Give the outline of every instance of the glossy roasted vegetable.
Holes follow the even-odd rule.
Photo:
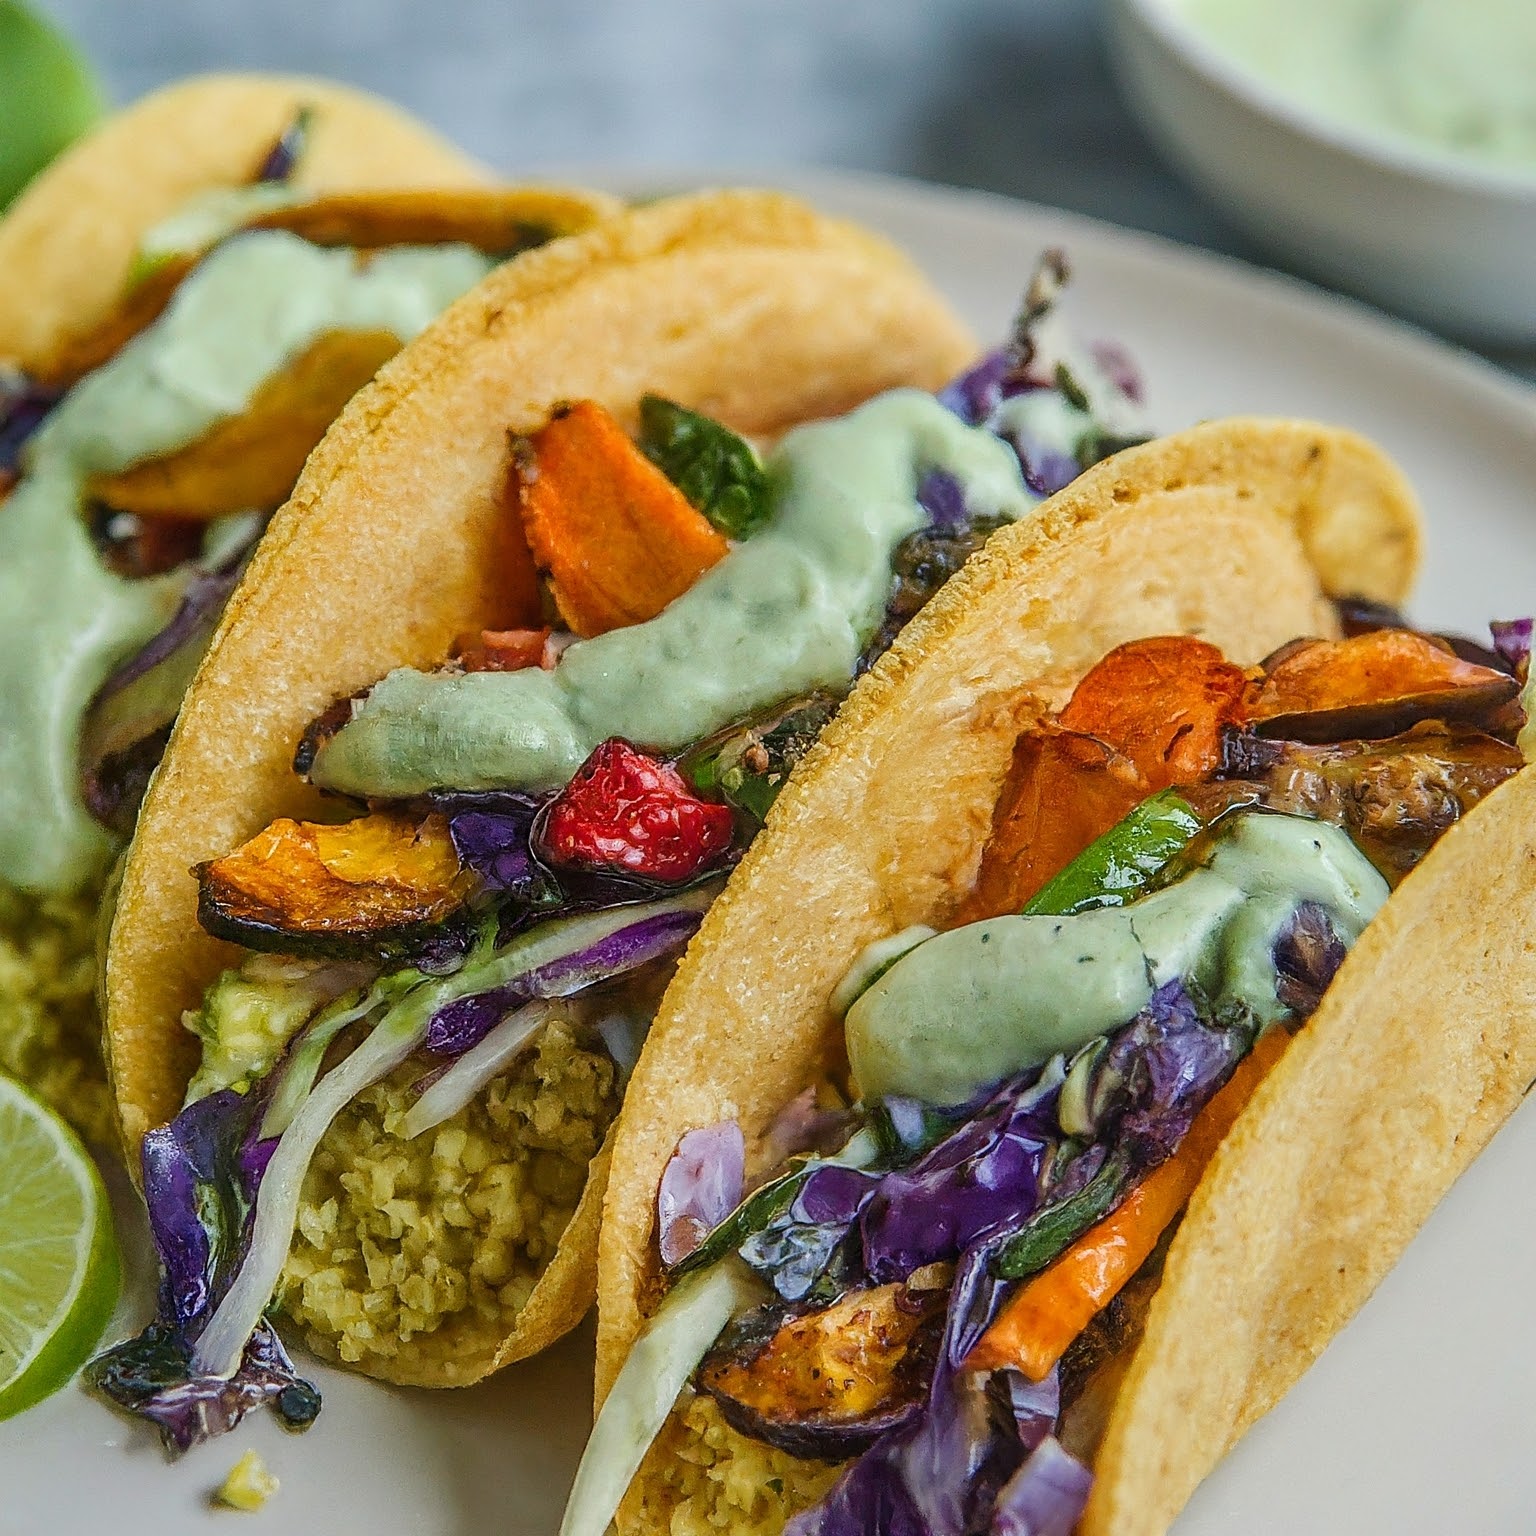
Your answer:
[[[679,771],[703,796],[717,796],[761,824],[791,772],[816,741],[841,704],[841,697],[830,692],[818,692],[790,701],[761,716],[732,727],[691,749],[678,763]]]
[[[410,951],[462,906],[477,884],[476,876],[462,868],[444,816],[434,814],[421,821],[393,813],[379,813],[337,826],[278,819],[231,854],[199,866],[199,920],[208,932],[251,948],[297,955],[392,958]]]
[[[92,494],[111,509],[206,520],[253,509],[273,509],[286,500],[308,456],[345,405],[400,347],[400,340],[389,330],[326,333],[258,389],[245,410],[216,424],[194,442],[173,453],[92,481]]]
[[[1270,659],[1250,714],[1258,735],[1314,743],[1395,736],[1422,720],[1483,721],[1516,696],[1520,683],[1509,674],[1460,659],[1444,642],[1410,630],[1382,629],[1336,641],[1301,641]]]
[[[518,443],[519,504],[524,531],[538,568],[548,580],[556,608],[571,631],[585,638],[652,619],[728,552],[727,542],[629,438],[610,414],[593,401],[579,401],[561,408],[537,434]]]
[[[725,1417],[738,1431],[801,1456],[838,1461],[867,1447],[880,1436],[916,1416],[922,1404],[938,1338],[937,1324],[948,1292],[943,1289],[916,1291],[900,1283],[849,1291],[831,1307],[789,1319],[763,1342],[750,1339],[733,1347],[728,1338],[701,1366],[698,1384],[718,1402]]]
[[[1229,738],[1223,770],[1229,781],[1224,790],[1251,784],[1264,804],[1276,810],[1315,817],[1343,827],[1387,880],[1395,884],[1416,865],[1446,828],[1524,766],[1517,747],[1481,732],[1427,723],[1380,743],[1355,741],[1324,745],[1274,741],[1243,732]]]
[[[661,397],[647,394],[640,403],[641,429],[640,448],[719,532],[733,539],[746,539],[765,525],[771,514],[771,494],[767,476],[750,444],[717,421]]]
[[[1116,825],[1149,794],[1168,787],[1200,781],[1220,765],[1224,731],[1245,718],[1249,679],[1211,644],[1190,636],[1165,636],[1133,641],[1112,650],[1083,677],[1056,721],[1022,733],[994,812],[992,828],[973,890],[956,917],[962,923],[1018,911],[1095,840]]]

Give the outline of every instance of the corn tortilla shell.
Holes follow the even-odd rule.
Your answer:
[[[325,334],[256,392],[245,411],[222,422],[180,451],[92,481],[91,495],[115,510],[203,519],[280,505],[289,495],[308,456],[347,402],[401,346],[392,331],[337,332]]]
[[[885,243],[776,194],[715,193],[657,203],[530,252],[495,272],[404,349],[349,404],[310,459],[289,503],[274,519],[191,687],[128,855],[106,963],[107,1055],[131,1168],[143,1133],[176,1113],[199,1053],[179,1018],[238,952],[197,929],[194,863],[227,852],[279,815],[314,815],[318,797],[290,771],[293,748],[306,723],[328,704],[401,665],[435,665],[462,631],[501,627],[526,595],[522,565],[506,562],[508,433],[535,430],[560,399],[594,398],[633,427],[641,394],[653,389],[758,435],[839,411],[897,383],[936,388],[975,355],[972,341],[919,273]],[[513,1326],[460,1338],[451,1325],[413,1344],[392,1379],[430,1384],[465,1381],[550,1343],[590,1305],[605,1161],[598,1159],[558,1253]]]
[[[1396,467],[1356,435],[1299,421],[1219,421],[1124,453],[1088,472],[1030,519],[998,534],[908,627],[802,763],[687,953],[648,1040],[616,1125],[599,1260],[598,1403],[607,1392],[658,1292],[652,1217],[660,1175],[684,1130],[737,1116],[752,1148],[779,1110],[840,1047],[841,1031],[825,1001],[862,945],[913,923],[942,923],[971,885],[1018,729],[1067,698],[1076,682],[1109,648],[1142,635],[1197,633],[1246,664],[1295,636],[1337,632],[1325,593],[1401,602],[1417,568],[1420,538],[1415,500]],[[1146,1455],[1176,1454],[1188,1444],[1182,1412],[1170,1420],[1158,1390],[1203,1391],[1196,1350],[1209,1313],[1188,1301],[1159,1303],[1184,1326],[1154,1380],[1121,1396],[1115,1424],[1131,1416]],[[1190,1486],[1220,1453],[1233,1426],[1224,1420],[1191,1464]],[[1370,960],[1353,959],[1329,996],[1330,1012],[1358,986]],[[643,1530],[644,1469],[624,1512],[620,1530]],[[1230,1223],[1225,1256],[1238,1265],[1252,1235]],[[1304,1366],[1292,1356],[1265,1377],[1276,1389]],[[1271,1305],[1258,1295],[1241,1310],[1252,1326]],[[1166,1295],[1184,1297],[1176,1252]],[[1295,1318],[1306,1318],[1305,1288],[1296,1274]],[[1300,1139],[1291,1151],[1309,1157],[1317,1142]]]
[[[546,239],[580,230],[618,211],[622,204],[604,193],[530,185],[497,187],[386,188],[323,194],[253,217],[242,229],[287,231],[319,246],[352,246],[364,251],[397,245],[465,243],[493,256],[507,256]],[[170,257],[139,281],[131,283],[94,326],[63,337],[50,355],[32,360],[31,375],[50,388],[63,389],[100,366],[159,317],[200,258],[199,252]]]
[[[312,125],[296,176],[303,186],[319,192],[418,187],[455,188],[485,185],[490,173],[410,115],[374,96],[325,81],[289,75],[199,75],[160,90],[108,118],[34,180],[0,220],[0,356],[31,371],[45,366],[68,338],[95,331],[120,303],[142,235],[196,194],[249,182],[273,144],[303,106],[312,108]]]
[[[1314,1015],[1240,1118],[1199,1187],[1170,1251],[1164,1278],[1106,1430],[1081,1536],[1161,1536],[1215,1463],[1297,1380],[1374,1291],[1443,1196],[1519,1104],[1536,1076],[1536,976],[1531,936],[1536,930],[1536,770],[1526,769],[1449,830],[1362,936]]]

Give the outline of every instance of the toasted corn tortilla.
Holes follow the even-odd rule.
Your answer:
[[[1000,532],[934,600],[859,687],[792,779],[687,953],[650,1034],[611,1137],[613,1161],[600,1244],[597,1394],[600,1404],[661,1289],[654,1256],[654,1206],[661,1173],[685,1130],[736,1116],[753,1148],[781,1108],[841,1049],[841,1027],[826,1005],[834,986],[864,944],[915,923],[942,924],[971,886],[1019,729],[1065,702],[1079,678],[1110,649],[1139,636],[1197,633],[1246,665],[1297,635],[1338,633],[1328,596],[1359,595],[1400,603],[1418,567],[1420,533],[1414,496],[1394,465],[1357,435],[1298,421],[1220,421],[1123,453],[1086,473],[1030,519]],[[1342,1150],[1379,1088],[1377,1072],[1331,1076],[1321,1061],[1314,1071],[1340,1134],[1254,1132],[1253,1123],[1303,1108],[1287,1090],[1317,1050],[1308,1044],[1281,1065],[1231,1145],[1276,1147],[1287,1165],[1266,1181],[1262,1198],[1235,1210],[1223,1194],[1234,1164],[1255,1179],[1259,1154],[1225,1152],[1177,1241],[1135,1379],[1117,1403],[1092,1512],[1113,1498],[1116,1516],[1085,1531],[1158,1531],[1235,1434],[1293,1379],[1362,1298],[1395,1251],[1453,1174],[1442,1165],[1412,1219],[1331,1230],[1318,1223],[1299,1266],[1296,1234],[1275,1213],[1296,1215],[1319,1188],[1337,1195],[1325,1214],[1348,1209],[1371,1153]],[[1403,898],[1395,897],[1346,967],[1303,1040],[1329,1039],[1342,1012],[1373,1015],[1379,1036],[1394,1032],[1393,1013],[1365,994],[1384,935],[1398,931]],[[1218,1339],[1269,1349],[1233,1412],[1225,1408]],[[633,1488],[620,1529],[647,1530],[668,1513],[657,1481],[659,1449]],[[1441,851],[1404,888],[1426,917],[1453,880],[1437,874],[1452,855]],[[1269,1222],[1267,1288],[1239,1283],[1258,1233]],[[1422,993],[1446,949],[1420,935],[1417,965]],[[1209,1426],[1191,1428],[1191,1402],[1215,1393]],[[1185,1271],[1218,1259],[1229,1267],[1218,1283]],[[1309,1289],[1325,1282],[1338,1303],[1310,1311]],[[1164,1513],[1146,1524],[1117,1523],[1144,1504]],[[1151,1473],[1129,1480],[1127,1446]],[[1347,1249],[1350,1291],[1333,1271]],[[1161,1461],[1185,1457],[1176,1485]],[[1221,1295],[1221,1320],[1200,1302]]]
[[[199,1053],[179,1019],[239,951],[200,932],[193,864],[227,852],[279,815],[314,816],[319,798],[290,771],[293,748],[305,725],[328,704],[402,665],[434,666],[463,630],[500,627],[517,602],[515,563],[499,559],[509,528],[503,497],[512,433],[534,430],[561,399],[595,398],[633,427],[641,394],[654,389],[755,435],[844,410],[892,385],[936,388],[974,356],[974,343],[922,276],[885,243],[774,193],[715,193],[657,203],[531,252],[495,272],[398,355],[353,399],[309,461],[289,504],[277,514],[191,688],[128,854],[106,965],[108,1060],[131,1167],[143,1133],[176,1114]],[[604,1165],[599,1158],[557,1254],[519,1315],[465,1337],[450,1325],[413,1343],[396,1364],[395,1380],[464,1382],[545,1345],[571,1325],[590,1303]]]
[[[96,330],[115,311],[126,289],[136,252],[145,233],[197,194],[247,183],[300,108],[310,107],[313,118],[295,180],[316,193],[410,187],[463,188],[489,183],[490,172],[401,110],[368,94],[314,78],[253,75],[199,75],[154,93],[107,119],[37,177],[0,220],[0,357],[33,372],[43,372],[69,340]]]
[[[506,256],[555,236],[576,232],[620,210],[619,200],[599,192],[533,185],[497,187],[384,188],[318,195],[252,218],[242,229],[287,231],[319,246],[352,246],[364,251],[395,245],[465,243],[491,256]],[[164,311],[183,280],[199,262],[199,252],[169,258],[140,281],[131,283],[95,325],[62,338],[49,357],[34,359],[30,372],[40,383],[62,390],[105,362]]]
[[[307,457],[346,403],[401,346],[392,332],[334,332],[318,340],[261,388],[244,412],[221,423],[178,452],[94,481],[96,499],[117,510],[208,519],[251,508],[274,508],[287,498]],[[507,254],[558,235],[576,232],[618,211],[619,203],[603,194],[555,188],[497,188],[388,190],[330,195],[275,211],[250,223],[249,229],[284,229],[316,244],[356,246],[364,251],[386,245],[465,243],[490,255]],[[45,377],[65,381],[104,363],[140,326],[150,324],[196,261],[188,257],[132,292],[100,328],[70,345]],[[154,299],[141,298],[143,288],[154,289]]]
[[[392,331],[337,332],[323,336],[258,390],[243,413],[224,420],[186,448],[112,476],[98,477],[92,484],[93,497],[116,510],[207,519],[254,508],[272,508],[282,503],[294,486],[306,458],[351,397],[401,348]]]

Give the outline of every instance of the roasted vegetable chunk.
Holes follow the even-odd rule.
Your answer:
[[[520,451],[520,506],[524,529],[538,569],[546,575],[560,617],[575,634],[586,638],[654,618],[728,552],[727,541],[626,435],[601,405],[580,401],[561,409]]]
[[[95,480],[92,493],[113,509],[199,520],[218,518],[250,508],[272,509],[286,500],[309,454],[348,401],[401,346],[395,334],[382,330],[357,332],[335,331],[323,336],[259,388],[245,411],[220,422],[182,450]]]
[[[839,1460],[856,1453],[915,1414],[921,1406],[937,1343],[937,1326],[946,1294],[945,1290],[915,1291],[901,1283],[851,1291],[827,1309],[791,1318],[758,1347],[721,1345],[702,1365],[698,1384],[718,1402],[727,1421],[741,1432],[801,1456]]]
[[[1260,800],[1273,809],[1329,821],[1344,828],[1393,886],[1417,864],[1446,829],[1524,765],[1517,747],[1481,732],[1426,723],[1390,740],[1310,746],[1302,743],[1271,741],[1238,732],[1227,743],[1224,773],[1255,789]]]
[[[1026,731],[1017,741],[1012,764],[994,811],[993,824],[975,886],[954,920],[962,924],[1022,909],[1046,883],[1150,794],[1172,785],[1199,781],[1219,765],[1224,731],[1245,717],[1250,681],[1211,644],[1187,635],[1131,641],[1109,652],[1079,683],[1056,723]]]
[[[1408,630],[1379,630],[1338,641],[1309,641],[1290,647],[1266,663],[1264,680],[1251,709],[1256,731],[1263,736],[1312,742],[1391,737],[1426,719],[1482,721],[1519,693],[1519,682],[1507,674],[1460,659],[1442,641]]]
[[[475,876],[461,868],[444,816],[432,815],[423,821],[383,812],[337,826],[279,819],[229,855],[199,866],[199,919],[209,932],[252,948],[311,955],[388,957],[403,952],[457,911],[475,886]]]

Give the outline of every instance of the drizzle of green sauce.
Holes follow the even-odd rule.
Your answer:
[[[1017,519],[1038,503],[1024,486],[1014,452],[988,432],[966,426],[928,394],[902,389],[878,397],[843,418],[800,428],[786,437],[767,461],[773,494],[772,520],[762,532],[736,548],[653,620],[569,646],[556,669],[453,675],[402,669],[385,677],[317,756],[311,776],[320,786],[355,794],[399,799],[437,787],[550,789],[563,785],[600,741],[618,735],[663,751],[680,748],[787,697],[845,683],[879,621],[889,586],[891,550],[927,519],[916,499],[919,481],[929,470],[944,469],[962,481],[970,509]]]
[[[844,1020],[850,1064],[864,1100],[899,1094],[939,1105],[963,1103],[980,1089],[1078,1047],[1131,1019],[1148,1003],[1155,988],[1175,979],[1196,982],[1216,1003],[1243,1002],[1265,1023],[1281,1017],[1272,950],[1282,927],[1302,902],[1319,902],[1346,944],[1352,944],[1389,895],[1384,880],[1345,834],[1334,826],[1304,818],[1251,811],[1233,818],[1215,838],[1207,860],[1174,883],[1123,907],[1095,909],[1071,916],[1004,916],[945,932],[911,949],[854,1001]]]
[[[263,384],[330,330],[389,330],[406,341],[489,270],[492,261],[467,247],[403,248],[378,252],[362,265],[350,249],[320,249],[284,232],[254,232],[221,245],[184,281],[164,315],[70,392],[27,446],[23,479],[0,505],[0,807],[0,880],[27,891],[67,893],[102,875],[113,843],[81,805],[77,782],[78,731],[88,702],[116,663],[145,644],[168,620],[193,572],[190,566],[151,581],[122,579],[102,564],[85,520],[87,481],[178,450],[242,410]]]

